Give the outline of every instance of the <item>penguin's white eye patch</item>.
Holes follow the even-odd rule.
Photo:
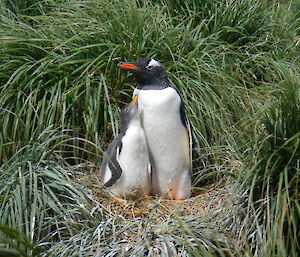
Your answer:
[[[153,59],[151,59],[146,68],[149,69],[149,67],[151,67],[150,70],[151,69],[156,66],[161,66],[161,64],[157,61]]]

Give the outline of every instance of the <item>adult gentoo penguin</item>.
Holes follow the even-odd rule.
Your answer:
[[[138,96],[136,96],[131,103],[127,105],[122,109],[120,117],[121,125],[121,130],[117,138],[112,141],[104,155],[101,172],[102,178],[104,185],[112,196],[116,197],[129,198],[137,194],[149,194],[150,188],[150,176],[151,168],[149,160],[149,154],[144,131],[141,125],[139,113],[138,115],[137,100]]]
[[[137,87],[134,92],[134,96],[138,96],[138,108],[144,130],[146,135],[152,168],[152,179],[151,190],[152,194],[165,196],[170,199],[180,200],[190,197],[191,193],[191,143],[190,130],[185,116],[183,103],[176,89],[171,86],[164,68],[159,62],[153,59],[145,58],[141,58],[133,62],[122,62],[118,64],[118,67],[132,72],[137,82]]]

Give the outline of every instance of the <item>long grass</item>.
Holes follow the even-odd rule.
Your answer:
[[[299,1],[235,0],[207,1],[131,0],[112,1],[6,0],[0,3],[0,221],[0,251],[23,256],[115,256],[296,256],[299,251],[299,225],[300,109],[299,105],[300,29]],[[162,199],[152,199],[147,207],[148,213],[135,219],[106,204],[105,191],[96,179],[103,151],[111,139],[117,135],[119,128],[118,117],[120,108],[130,100],[134,86],[133,78],[120,72],[115,65],[122,60],[133,60],[142,56],[153,57],[164,63],[172,83],[182,96],[192,128],[194,141],[194,178],[195,192],[201,187],[208,188],[210,194],[203,196],[204,213],[196,203],[200,198],[192,198],[189,207],[197,211],[183,214],[180,209],[170,213],[161,213],[160,208],[166,204]]]

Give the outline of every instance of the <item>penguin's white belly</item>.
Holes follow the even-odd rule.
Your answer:
[[[162,90],[138,90],[138,107],[142,117],[142,121],[146,136],[149,150],[152,156],[153,162],[152,187],[152,193],[166,196],[172,199],[184,199],[189,197],[191,192],[190,164],[189,147],[189,136],[186,127],[182,124],[180,114],[180,108],[181,100],[175,89],[171,88],[167,88]]]
[[[122,171],[121,178],[108,190],[115,196],[126,197],[133,193],[137,191],[143,193],[148,194],[150,190],[150,169],[149,154],[144,131],[141,126],[133,126],[135,125],[129,127],[122,139],[122,146],[121,153],[117,157],[117,161],[118,161]]]

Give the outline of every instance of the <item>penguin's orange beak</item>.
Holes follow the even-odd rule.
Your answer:
[[[131,105],[135,105],[138,99],[138,98],[137,94],[133,99],[131,103]]]
[[[139,69],[141,68],[131,63],[125,62],[120,62],[117,66],[122,69],[129,70],[135,69]]]

